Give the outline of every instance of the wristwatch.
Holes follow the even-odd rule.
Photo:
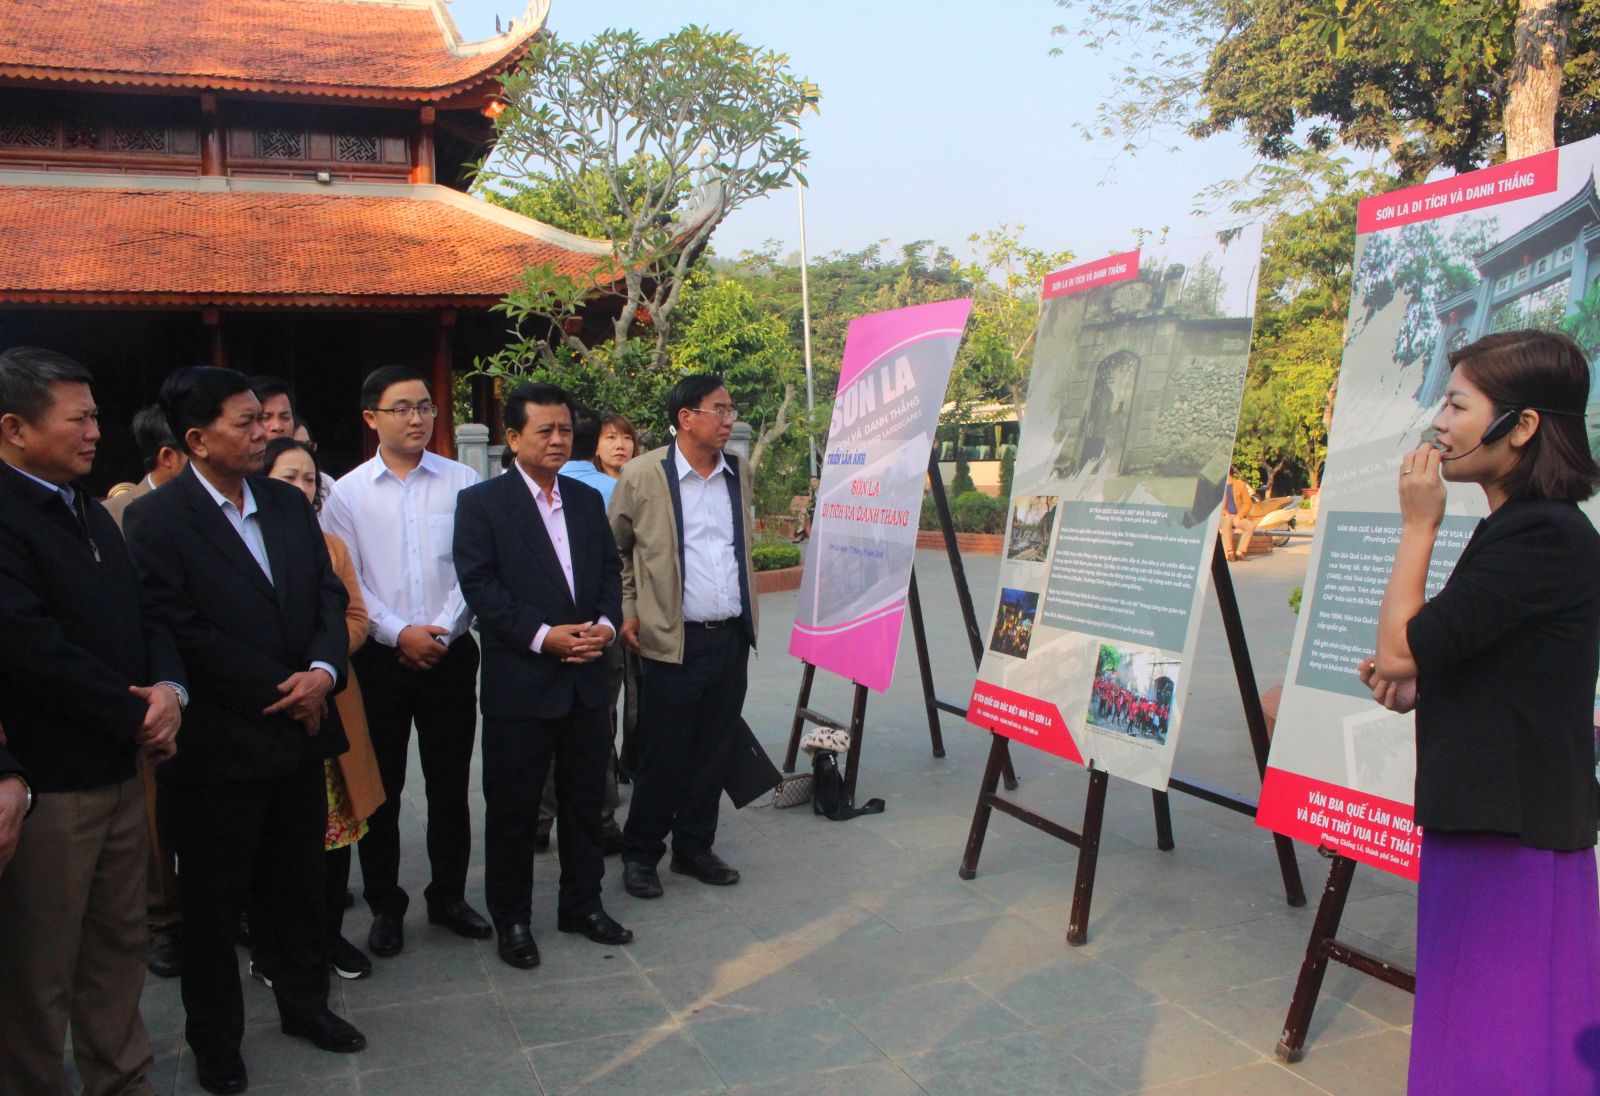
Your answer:
[[[180,708],[180,712],[187,708],[189,701],[189,696],[186,689],[182,686],[175,682],[169,681],[162,681],[155,683],[159,686],[165,686],[172,690],[175,694]]]

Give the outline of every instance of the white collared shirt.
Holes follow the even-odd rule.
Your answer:
[[[76,515],[76,491],[69,485],[58,485],[40,478],[14,465],[8,465],[14,471],[54,493],[65,502],[69,509]]]
[[[684,620],[697,622],[726,620],[741,616],[742,606],[739,584],[739,562],[734,545],[733,507],[727,478],[734,474],[719,451],[716,466],[709,478],[697,474],[675,442],[673,452],[679,483],[682,508],[684,553],[683,602]]]
[[[454,566],[452,544],[457,492],[480,481],[470,467],[424,450],[420,464],[403,480],[393,473],[378,454],[338,480],[323,507],[321,521],[324,530],[340,537],[349,548],[372,624],[373,639],[394,647],[403,628],[414,625],[432,625],[447,629],[447,644],[466,633],[472,617],[460,590]]]

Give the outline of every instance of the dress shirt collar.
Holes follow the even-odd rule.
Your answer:
[[[40,478],[14,465],[8,465],[12,470],[45,488],[62,499],[71,508],[75,507],[76,495],[75,490],[69,485],[58,485]]]
[[[680,481],[692,474],[698,477],[698,474],[688,462],[681,448],[675,439],[673,443],[673,451],[676,471]],[[731,470],[728,466],[723,451],[718,451],[716,464],[711,477],[705,477],[709,480],[719,472],[731,474]]]
[[[550,508],[554,509],[561,506],[561,498],[559,486],[559,474],[556,478],[555,483],[547,495],[544,490],[523,468],[519,462],[513,461],[512,467],[516,469],[536,501],[541,500]]]
[[[234,507],[233,501],[227,498],[213,485],[199,469],[195,467],[195,477],[207,493],[216,503],[220,507]],[[257,512],[257,504],[247,480],[242,480],[243,508],[240,512],[241,519],[247,519]]]
[[[412,474],[421,473],[436,475],[441,471],[438,463],[444,459],[424,449],[419,463]],[[375,482],[386,474],[400,482],[404,482],[385,464],[381,452],[371,457],[369,475],[370,479]]]

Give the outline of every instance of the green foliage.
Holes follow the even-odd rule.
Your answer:
[[[1009,499],[1012,495],[1015,466],[1015,453],[1014,448],[1008,448],[1001,458],[999,497],[1003,499]]]
[[[936,531],[940,529],[936,504],[931,496],[925,496],[921,504],[918,530]]]
[[[785,543],[760,543],[752,547],[752,558],[754,567],[757,572],[776,570],[800,565],[803,557],[802,549],[797,545]]]
[[[1296,586],[1288,597],[1288,604],[1294,614],[1298,614],[1301,609],[1303,586]]]
[[[958,443],[955,448],[955,469],[949,489],[952,496],[959,497],[976,491],[975,483],[971,475],[969,462],[965,453],[965,447]]]
[[[953,523],[957,532],[980,533],[998,533],[1002,530],[1006,514],[1006,502],[977,491],[955,494],[950,503]]]
[[[550,264],[533,267],[500,307],[521,337],[480,369],[508,376],[626,370],[650,374],[649,388],[664,389],[674,317],[690,272],[723,219],[742,204],[792,183],[808,155],[797,137],[798,120],[818,99],[817,88],[790,71],[787,56],[748,45],[739,36],[691,26],[651,43],[632,32],[606,31],[584,43],[546,36],[535,43],[520,66],[502,80],[506,109],[496,118],[499,156],[479,177],[509,191],[504,202],[598,236],[606,245],[587,273],[563,273]],[[572,321],[601,293],[616,301],[610,344],[595,346]]]

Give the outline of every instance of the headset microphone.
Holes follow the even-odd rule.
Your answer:
[[[1516,425],[1523,409],[1517,408],[1504,412],[1495,419],[1485,431],[1477,445],[1463,453],[1450,456],[1441,456],[1441,461],[1449,461],[1462,459],[1486,445],[1494,444],[1508,435]]]

